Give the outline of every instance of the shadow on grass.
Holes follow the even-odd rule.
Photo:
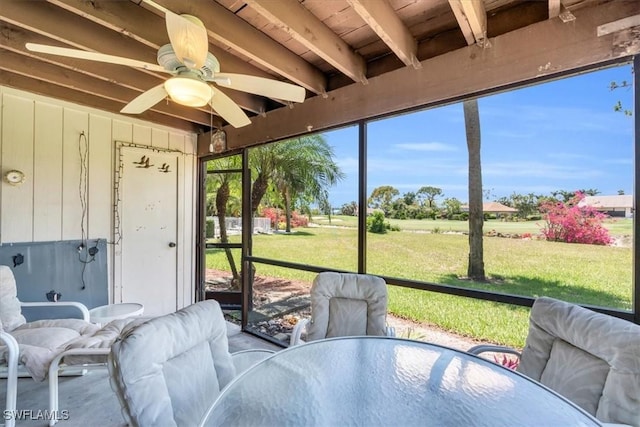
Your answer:
[[[502,276],[485,283],[462,279],[454,274],[440,275],[440,283],[454,286],[492,291],[499,293],[511,294],[532,297],[546,296],[570,302],[627,310],[631,310],[631,302],[604,291],[568,284],[559,280],[547,280],[519,275],[507,276]],[[629,290],[631,298],[631,286]]]

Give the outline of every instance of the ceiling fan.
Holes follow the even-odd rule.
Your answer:
[[[296,85],[274,80],[249,75],[220,72],[220,65],[215,56],[208,52],[208,41],[206,28],[200,19],[190,15],[179,15],[165,9],[165,20],[170,43],[159,48],[157,56],[158,65],[127,58],[87,51],[26,42],[26,49],[36,52],[117,64],[172,74],[165,82],[144,92],[126,105],[120,112],[128,114],[140,114],[167,97],[179,104],[192,107],[201,107],[209,104],[222,118],[235,127],[241,127],[251,123],[248,117],[236,103],[223,93],[215,88],[212,83],[223,87],[286,101],[303,102],[305,98],[305,89]]]

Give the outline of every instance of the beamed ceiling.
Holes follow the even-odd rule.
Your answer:
[[[637,52],[639,0],[561,0],[215,0],[154,0],[155,5],[145,0],[0,0],[0,84],[116,113],[139,94],[163,82],[168,75],[135,68],[31,52],[24,47],[29,42],[81,49],[156,63],[157,48],[169,42],[162,7],[201,18],[208,32],[209,50],[219,60],[222,72],[246,74],[294,83],[306,88],[306,100],[301,104],[291,104],[230,89],[221,89],[251,117],[252,125],[234,130],[208,107],[189,108],[165,100],[138,116],[142,120],[204,134],[213,127],[226,129],[232,146],[248,145],[347,122],[453,98],[629,55]]]

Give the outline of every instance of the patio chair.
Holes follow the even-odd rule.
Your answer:
[[[231,355],[228,350],[227,327],[219,304],[212,299],[191,305],[172,314],[155,318],[125,331],[112,345],[108,363],[112,387],[117,395],[123,410],[123,415],[130,426],[188,426],[197,425],[219,393],[239,372],[275,352],[268,350],[246,350]]]
[[[49,409],[51,414],[57,414],[58,406],[58,376],[61,371],[73,369],[81,373],[86,369],[105,366],[110,344],[120,332],[125,322],[113,323],[102,329],[89,321],[89,312],[86,306],[77,302],[22,302],[18,300],[15,278],[9,266],[0,265],[0,377],[7,377],[6,411],[12,414],[16,407],[17,385],[17,378],[30,376],[37,381],[42,381],[48,377],[49,387]],[[46,307],[53,310],[63,307],[74,307],[81,318],[48,319],[27,322],[22,313],[22,307]],[[16,421],[10,415],[7,425],[11,425]],[[49,424],[53,426],[57,420],[51,419]]]
[[[311,303],[311,319],[301,319],[294,327],[290,341],[291,346],[303,343],[302,334],[307,328],[307,336],[306,341],[310,341],[333,337],[366,335],[395,336],[395,329],[386,325],[387,301],[387,290],[385,281],[377,276],[361,274],[329,272],[323,272],[318,274],[314,280],[310,293]]]
[[[604,423],[640,426],[640,326],[624,320],[603,314],[572,304],[542,296],[534,302],[530,316],[529,333],[516,370],[543,384],[567,398]],[[505,347],[481,345],[469,349],[469,353],[480,354],[487,352],[503,352]]]

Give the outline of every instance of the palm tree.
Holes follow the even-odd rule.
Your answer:
[[[279,157],[278,148],[279,144],[269,144],[250,149],[249,160],[250,167],[252,171],[252,175],[254,175],[251,194],[251,214],[255,214],[261,202],[269,187],[269,184],[277,167]]]
[[[313,202],[322,202],[326,197],[327,189],[335,184],[345,176],[333,159],[334,155],[332,148],[320,134],[316,134],[295,138],[272,145],[255,148],[250,157],[250,165],[256,176],[252,188],[252,214],[256,211],[271,182],[281,198],[285,208],[286,218],[286,231],[291,232],[291,212],[295,202],[302,199]]]
[[[207,175],[206,186],[207,194],[212,194],[215,189],[215,215],[217,215],[220,232],[220,240],[223,244],[229,242],[226,226],[226,218],[230,200],[234,201],[231,193],[237,194],[240,186],[240,180],[238,180],[236,174],[230,173],[211,173]],[[239,168],[241,164],[241,160],[240,156],[231,156],[213,160],[207,163],[207,168],[209,171],[235,169]],[[231,249],[227,247],[224,249],[233,276],[232,289],[239,289],[240,281],[240,277]],[[209,199],[207,205],[211,204]],[[208,209],[212,208],[208,205]]]
[[[486,281],[483,256],[483,225],[484,219],[482,202],[483,198],[482,187],[481,156],[480,158],[481,139],[478,106],[477,100],[472,100],[463,102],[469,161],[468,166],[469,172],[469,248],[468,277],[473,280],[478,281]]]

